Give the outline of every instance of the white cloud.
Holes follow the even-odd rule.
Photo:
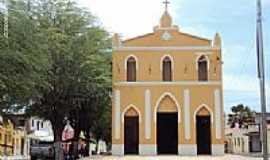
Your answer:
[[[259,99],[260,93],[260,88],[259,81],[257,77],[257,75],[232,75],[228,74],[224,76],[223,81],[225,96],[225,104],[226,106],[230,106],[241,103],[245,103],[250,104],[255,106],[252,107],[259,107],[260,105]],[[268,83],[266,83],[266,95],[268,101],[269,99],[270,91],[270,87]]]
[[[124,38],[128,38],[140,35],[147,33],[152,32],[154,26],[158,25],[160,18],[164,10],[164,5],[161,3],[165,0],[105,0],[79,0],[77,1],[81,6],[89,8],[92,13],[99,18],[105,28],[111,32],[120,33]],[[170,5],[169,11],[175,19],[176,17],[176,8],[174,8],[174,5]]]
[[[259,92],[259,83],[257,77],[257,75],[234,75],[226,74],[225,76],[224,74],[223,80],[224,90],[237,91],[245,93],[252,92]]]

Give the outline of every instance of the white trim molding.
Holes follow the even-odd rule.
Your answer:
[[[149,89],[148,88],[145,92],[145,137],[146,139],[150,139],[151,137],[151,121],[152,123],[151,118],[152,120],[151,116],[152,118],[151,102],[151,93]]]
[[[207,64],[207,69],[208,73],[210,69],[210,62],[209,57],[205,54],[201,53],[203,54],[198,55],[196,59],[196,70],[200,69],[199,68],[198,63],[199,59],[203,56],[206,58]],[[209,75],[209,73],[207,74]]]
[[[204,46],[187,46],[181,47],[173,46],[169,46],[167,47],[114,47],[113,50],[116,51],[213,51],[220,50],[220,47]]]
[[[124,144],[112,144],[112,155],[119,156],[123,156],[124,154]]]
[[[139,64],[137,63],[139,63],[138,58],[134,55],[128,55],[125,59],[124,63],[125,61],[125,71],[127,71],[127,62],[129,58],[133,57],[135,59],[136,63],[136,70],[137,72],[139,68]]]
[[[114,127],[115,134],[114,132],[115,136],[115,139],[120,139],[120,135],[121,123],[121,108],[120,110],[121,106],[120,105],[121,103],[120,90],[115,90],[114,95],[115,93],[114,98],[115,104],[114,108],[115,106],[114,113],[115,111],[114,116],[114,126],[115,128]]]
[[[163,99],[164,98],[167,96],[169,96],[174,102],[177,108],[178,114],[178,123],[182,122],[181,121],[181,109],[179,104],[177,100],[173,94],[169,92],[166,92],[162,94],[159,98],[156,103],[156,105],[154,109],[154,121],[156,124],[157,120],[157,113],[159,106],[160,103]]]
[[[195,86],[196,85],[200,86],[217,85],[222,85],[222,82],[220,81],[174,81],[170,82],[158,81],[140,81],[132,82],[120,81],[113,84],[116,86],[166,86],[183,85],[191,85]]]
[[[171,68],[173,72],[174,68],[174,60],[172,56],[167,54],[165,55],[163,55],[160,60],[160,71],[163,71],[163,61],[167,56],[171,61]]]
[[[139,117],[139,122],[140,124],[142,120],[140,111],[135,105],[131,104],[130,104],[123,110],[122,115],[122,123],[124,123],[124,120],[125,114],[128,110],[132,108],[138,113]]]
[[[191,138],[190,129],[190,93],[189,89],[185,89],[184,92],[184,123],[185,123],[184,127],[185,135],[185,139],[188,140]]]
[[[150,156],[157,155],[157,148],[156,150],[157,146],[154,144],[139,144],[139,155]]]
[[[211,107],[207,107],[209,106],[205,104],[202,104],[198,107],[197,108],[194,112],[194,124],[196,124],[196,117],[197,113],[200,109],[204,108],[208,110],[210,114],[211,123],[213,124],[213,115],[214,117],[213,111],[209,108]]]
[[[222,116],[221,111],[221,96],[219,88],[218,90],[217,88],[214,92],[215,109],[215,123],[216,135],[216,139],[221,139],[222,124],[221,120]]]
[[[224,155],[224,144],[212,144],[212,155],[216,156],[220,156]]]
[[[196,156],[197,154],[197,145],[195,144],[179,144],[178,147],[178,154],[184,156]]]

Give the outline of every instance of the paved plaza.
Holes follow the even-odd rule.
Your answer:
[[[126,156],[122,157],[112,156],[100,156],[83,159],[86,160],[262,160],[262,158],[254,157],[243,156],[235,155],[225,155],[223,156],[185,156],[187,157],[183,156]]]

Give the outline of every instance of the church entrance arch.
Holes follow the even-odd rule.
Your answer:
[[[156,133],[157,149],[157,153],[160,154],[177,154],[178,152],[178,112],[179,112],[177,104],[173,98],[168,94],[163,96],[158,104],[156,112],[157,119],[156,124]]]

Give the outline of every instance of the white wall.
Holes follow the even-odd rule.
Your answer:
[[[47,132],[48,132],[49,135],[53,135],[52,125],[51,125],[50,121],[44,120],[40,118],[36,117],[31,117],[28,122],[29,124],[30,130],[33,131],[41,130]],[[42,125],[43,123],[43,127]]]
[[[226,128],[226,135],[229,135],[230,133],[230,136],[226,136],[225,138],[228,143],[228,151],[232,153],[239,154],[249,154],[249,137],[245,135],[248,133],[248,130],[246,129],[232,128],[234,129],[228,128]]]
[[[51,125],[49,121],[46,121],[39,118],[33,117],[29,120],[31,130],[38,130],[38,127],[39,129],[39,130],[46,129],[44,130],[49,129],[51,128]],[[41,124],[43,123],[43,128]],[[39,123],[39,127],[38,126]]]

